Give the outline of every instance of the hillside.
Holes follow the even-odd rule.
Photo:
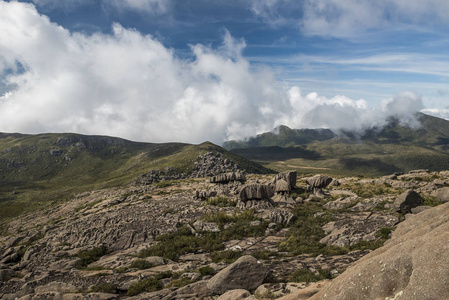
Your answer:
[[[175,143],[158,144],[133,142],[118,138],[102,136],[88,136],[76,134],[47,134],[33,135],[11,134],[1,133],[0,138],[0,219],[17,215],[26,209],[32,210],[42,205],[62,200],[74,194],[98,188],[112,187],[129,184],[139,176],[151,170],[163,170],[171,169],[175,172],[184,176],[190,176],[200,156],[210,152],[223,155],[240,168],[252,173],[266,173],[270,171],[260,166],[209,142],[198,145]]]
[[[339,132],[338,134],[326,129],[291,129],[285,126],[281,126],[272,132],[262,134],[244,141],[230,141],[225,143],[224,147],[233,152],[260,163],[270,168],[280,171],[293,168],[303,173],[318,173],[360,175],[381,175],[396,172],[404,172],[416,169],[443,170],[449,168],[449,121],[419,113],[417,117],[421,126],[414,129],[403,125],[396,119],[392,118],[384,128],[372,128],[361,135],[353,132]]]
[[[449,200],[449,171],[411,173],[373,178],[346,177],[330,178],[323,176],[307,177],[292,171],[274,175],[247,174],[245,179],[226,181],[213,182],[212,178],[188,178],[161,184],[123,186],[86,192],[61,203],[7,221],[0,235],[0,299],[215,299],[226,293],[221,299],[272,299],[291,294],[296,299],[303,299],[295,293],[308,293],[318,285],[312,282],[336,278],[335,282],[350,280],[338,286],[347,287],[353,278],[364,278],[355,291],[363,291],[368,286],[372,292],[378,286],[385,286],[380,297],[331,297],[331,299],[385,299],[397,293],[389,287],[402,288],[397,279],[418,278],[418,282],[409,288],[429,288],[425,274],[433,269],[432,287],[447,288],[447,276],[444,263],[439,270],[433,266],[441,261],[441,253],[447,253],[447,205],[441,205],[443,214],[437,217],[418,234],[424,243],[409,242],[406,250],[395,248],[380,259],[373,255],[391,247],[391,242],[382,247],[393,233],[395,245],[403,245],[401,238],[420,215]],[[430,231],[444,232],[443,238],[433,235],[439,243],[427,243],[426,233]],[[378,259],[362,269],[350,267],[371,256]],[[419,265],[429,267],[423,272],[401,272],[403,266],[408,270],[420,270]],[[426,294],[418,290],[414,299],[426,299]],[[382,273],[380,265],[388,271]]]

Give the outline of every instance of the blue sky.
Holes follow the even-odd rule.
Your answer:
[[[56,0],[0,1],[0,120],[0,131],[15,131],[32,133],[69,131],[91,134],[107,134],[138,140],[159,142],[166,141],[200,142],[210,140],[219,143],[227,139],[242,138],[273,129],[282,123],[292,127],[321,127],[358,130],[383,123],[389,115],[401,116],[405,122],[414,125],[411,115],[414,111],[421,111],[449,119],[449,53],[449,20],[445,14],[449,9],[449,2],[442,0],[345,0],[227,0]]]

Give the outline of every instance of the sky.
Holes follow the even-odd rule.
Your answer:
[[[68,132],[115,136],[137,141],[202,143],[207,140],[219,144],[226,140],[246,138],[285,125],[294,128],[325,128],[363,132],[367,128],[383,125],[390,116],[397,116],[405,125],[418,126],[413,114],[418,111],[449,119],[449,19],[446,15],[449,10],[449,1],[441,0],[195,0],[48,0],[8,1],[0,0],[0,132],[40,133],[49,132]]]

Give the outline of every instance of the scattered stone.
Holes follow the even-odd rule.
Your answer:
[[[249,300],[249,297],[251,297],[251,295],[247,290],[243,289],[236,289],[228,291],[217,298],[217,300],[242,300],[246,299]]]

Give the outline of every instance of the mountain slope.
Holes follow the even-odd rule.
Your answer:
[[[417,118],[422,126],[413,128],[402,125],[397,119],[392,118],[385,127],[369,129],[362,135],[351,132],[343,132],[338,135],[328,130],[319,129],[297,130],[282,126],[277,129],[278,133],[265,133],[244,141],[232,141],[224,143],[224,147],[235,153],[279,171],[293,168],[305,173],[351,174],[378,175],[387,174],[398,171],[406,171],[417,169],[443,170],[449,168],[449,121],[419,113]]]
[[[163,170],[167,168],[174,168],[179,173],[190,174],[199,156],[209,152],[219,153],[249,172],[254,173],[266,173],[270,171],[260,166],[209,142],[198,145],[175,143],[158,144],[133,142],[118,138],[102,136],[88,136],[76,134],[47,134],[33,135],[9,134],[1,133],[0,141],[0,218],[16,215],[27,208],[32,209],[45,203],[60,200],[73,194],[93,189],[123,185],[131,182],[140,175],[151,170]]]

